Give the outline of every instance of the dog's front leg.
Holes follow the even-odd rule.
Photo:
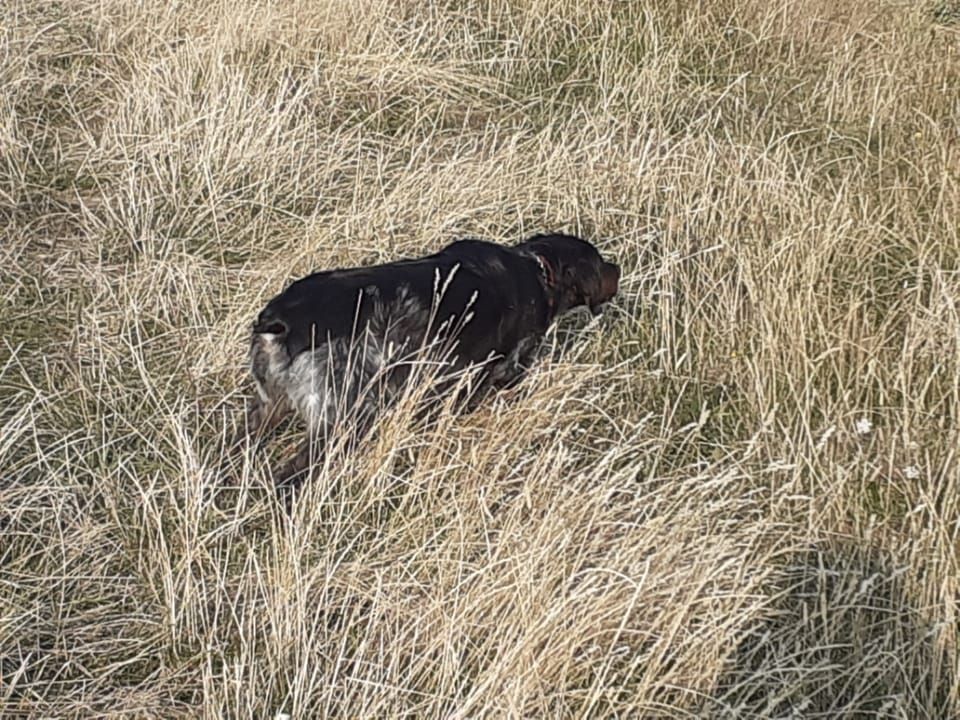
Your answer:
[[[497,361],[490,369],[488,379],[489,389],[496,391],[504,390],[513,387],[522,381],[535,361],[539,344],[539,339],[535,337],[528,337],[521,340],[513,350],[506,356]]]

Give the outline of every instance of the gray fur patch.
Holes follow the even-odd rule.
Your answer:
[[[362,293],[359,301],[376,303],[365,326],[358,329],[355,337],[330,339],[290,359],[281,337],[270,334],[254,334],[251,345],[251,368],[263,401],[288,403],[304,420],[313,433],[329,433],[340,420],[356,417],[363,421],[372,418],[377,409],[388,404],[397,397],[410,373],[413,355],[422,348],[430,313],[404,288],[393,302],[385,303],[374,293]]]
[[[250,357],[251,371],[256,383],[258,393],[264,402],[277,399],[285,393],[282,382],[285,369],[289,363],[289,357],[283,342],[275,333],[254,333],[251,342]]]

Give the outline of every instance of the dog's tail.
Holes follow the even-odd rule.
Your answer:
[[[287,324],[280,318],[275,315],[269,307],[260,313],[252,329],[254,334],[259,335],[268,334],[277,336],[278,339],[285,337],[289,331]]]
[[[251,341],[251,355],[254,362],[254,375],[257,375],[256,367],[259,359],[261,365],[266,360],[274,368],[286,365],[290,358],[286,347],[289,337],[290,328],[286,322],[268,306],[259,315],[252,328]]]
[[[262,398],[279,396],[280,379],[284,370],[290,363],[290,357],[286,344],[289,332],[289,326],[267,308],[259,316],[253,326],[250,344],[250,356],[251,370],[257,384],[258,390]]]

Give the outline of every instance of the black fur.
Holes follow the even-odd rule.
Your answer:
[[[268,303],[254,324],[251,345],[251,367],[259,392],[249,411],[248,429],[261,437],[292,409],[304,418],[315,439],[322,438],[350,412],[362,426],[368,424],[380,406],[391,401],[410,377],[411,359],[426,347],[443,347],[447,367],[451,372],[482,363],[486,387],[498,388],[516,381],[532,361],[540,340],[557,315],[583,305],[595,311],[616,294],[620,268],[603,260],[593,245],[571,235],[542,235],[509,248],[481,240],[458,240],[434,255],[375,266],[318,272],[295,282]],[[289,480],[307,468],[310,445],[308,441],[281,474],[281,481]]]

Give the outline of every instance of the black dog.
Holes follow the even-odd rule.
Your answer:
[[[435,363],[451,373],[478,365],[482,390],[502,388],[518,380],[532,361],[540,340],[557,315],[583,305],[595,312],[618,292],[619,266],[605,261],[590,243],[569,235],[539,235],[510,248],[479,240],[456,241],[434,255],[375,266],[319,272],[295,282],[268,303],[253,326],[250,357],[257,393],[248,411],[247,429],[261,439],[293,410],[306,421],[310,435],[279,476],[282,483],[294,482],[309,465],[311,440],[322,443],[337,423],[349,418],[357,432],[364,432],[378,409],[390,403],[409,380],[427,350]]]

